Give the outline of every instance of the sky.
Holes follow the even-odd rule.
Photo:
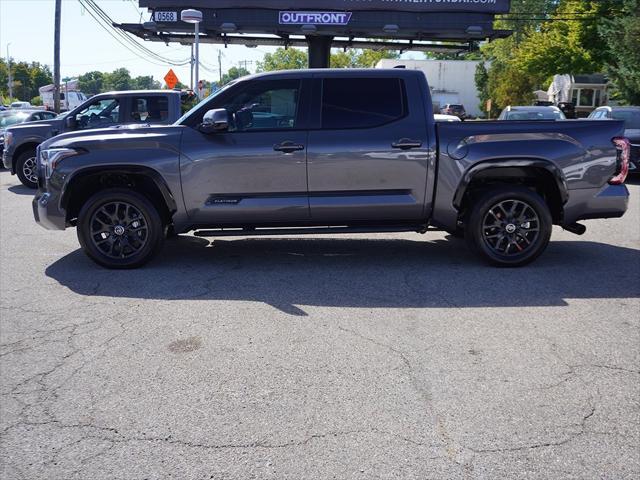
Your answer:
[[[169,68],[173,68],[181,82],[188,85],[190,81],[189,67],[161,64],[144,56],[140,57],[119,43],[102,28],[80,4],[77,0],[62,0],[61,60],[61,78],[69,77],[74,78],[89,71],[112,71],[121,67],[127,68],[133,76],[151,75],[161,82]],[[10,57],[16,61],[35,61],[49,65],[53,71],[54,0],[0,0],[0,57],[6,58],[8,44]],[[218,80],[218,51],[222,51],[222,67],[224,72],[243,61],[253,61],[248,65],[250,72],[255,70],[257,61],[262,60],[265,53],[274,51],[275,47],[262,47],[250,49],[244,46],[231,46],[201,44],[200,56],[202,65],[199,78]],[[137,0],[97,0],[98,5],[117,23],[140,23],[151,19],[146,9],[139,9]],[[145,42],[134,37],[140,43],[164,57],[179,61],[188,60],[190,53],[190,47],[177,44],[166,45],[154,42]],[[402,58],[424,58],[420,53],[410,52]]]
[[[127,68],[133,76],[152,75],[160,81],[172,67],[182,83],[188,84],[190,80],[189,66],[175,67],[167,64],[158,65],[156,60],[150,62],[148,58],[141,58],[120,44],[101,28],[76,0],[62,0],[61,59],[61,77],[74,77],[91,70],[111,71],[121,67]],[[6,58],[9,43],[9,55],[16,61],[36,61],[53,67],[54,0],[0,0],[0,57]],[[200,78],[218,80],[218,50],[222,51],[222,66],[224,71],[244,60],[254,61],[248,68],[253,71],[256,66],[255,62],[262,59],[264,53],[275,50],[270,47],[251,49],[241,46],[201,45],[200,53],[202,62],[213,69],[215,73],[200,70]],[[146,9],[139,9],[135,0],[97,0],[98,5],[116,22],[129,23],[138,23],[149,20],[150,16]],[[161,43],[137,41],[164,57],[176,60],[184,60],[189,58],[191,48],[177,44],[165,45]]]

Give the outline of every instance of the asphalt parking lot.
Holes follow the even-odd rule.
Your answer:
[[[144,269],[125,272],[106,271],[92,264],[78,248],[75,231],[47,232],[32,221],[30,192],[4,170],[0,174],[1,323],[0,334],[0,474],[2,479],[406,479],[636,479],[640,474],[640,185],[630,185],[632,204],[625,218],[586,222],[589,231],[581,238],[557,228],[547,253],[529,268],[511,270],[488,268],[467,251],[463,242],[436,233],[391,235],[205,240],[185,236],[168,242],[161,257]]]

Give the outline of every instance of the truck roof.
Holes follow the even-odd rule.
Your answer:
[[[95,95],[94,97],[102,96],[103,95],[116,96],[143,95],[150,95],[148,94],[157,95],[172,94],[176,94],[180,95],[181,91],[177,90],[159,89],[154,90],[137,90],[115,91],[105,92]]]
[[[406,77],[418,75],[424,75],[423,71],[400,68],[388,69],[368,69],[364,68],[356,69],[351,69],[336,68],[332,69],[301,69],[264,72],[242,77],[236,80],[248,80],[270,78],[302,78],[335,76],[346,77],[378,77],[387,76]]]

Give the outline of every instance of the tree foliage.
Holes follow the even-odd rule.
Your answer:
[[[11,64],[13,95],[15,99],[27,101],[39,95],[39,88],[51,83],[52,79],[52,74],[48,67],[37,62],[16,62],[12,60]],[[9,74],[7,60],[0,57],[0,93],[2,97],[8,99],[9,90],[8,86]]]
[[[511,14],[500,18],[496,24],[496,28],[513,29],[514,33],[511,37],[494,41],[481,48],[484,58],[491,61],[484,88],[497,109],[513,104],[529,104],[532,99],[532,92],[537,89],[547,89],[555,74],[575,74],[607,73],[613,82],[620,99],[625,102],[638,102],[640,78],[639,56],[640,34],[639,0],[513,0]],[[478,83],[478,89],[484,86]]]
[[[350,49],[346,50],[336,50],[331,53],[330,64],[331,68],[373,68],[381,59],[395,58],[399,58],[400,52],[384,50],[367,50]],[[262,62],[258,62],[258,71],[271,71],[308,68],[308,54],[305,50],[294,48],[279,48],[273,53],[266,53]]]
[[[618,100],[628,104],[640,105],[640,0],[624,0],[622,14],[611,19],[604,19],[599,26],[599,33],[604,39],[611,55],[606,60],[605,67],[610,79],[615,86],[614,95]]]
[[[248,70],[244,68],[233,67],[228,70],[228,72],[223,75],[222,78],[221,84],[224,85],[236,79],[251,74]]]

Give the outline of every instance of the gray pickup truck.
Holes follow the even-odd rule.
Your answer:
[[[158,253],[167,235],[190,232],[203,237],[425,231],[438,229],[465,236],[472,248],[491,263],[500,266],[520,266],[532,261],[546,249],[554,223],[580,235],[586,230],[579,220],[622,216],[627,209],[629,193],[624,183],[628,168],[629,142],[622,137],[622,121],[541,121],[434,123],[428,82],[420,71],[397,70],[313,70],[270,73],[247,77],[232,83],[195,107],[173,125],[126,131],[101,130],[61,135],[41,145],[38,156],[38,191],[33,202],[34,217],[44,228],[61,230],[75,225],[81,247],[96,263],[109,268],[138,268]]]
[[[65,132],[76,132],[86,130],[133,124],[148,125],[167,125],[176,121],[181,115],[181,91],[159,90],[157,91],[131,91],[104,93],[93,97],[71,111],[55,118],[21,125],[8,128],[4,134],[4,148],[2,161],[6,169],[10,169],[12,174],[16,174],[24,185],[31,188],[37,188],[37,179],[35,158],[38,145],[44,141]]]

